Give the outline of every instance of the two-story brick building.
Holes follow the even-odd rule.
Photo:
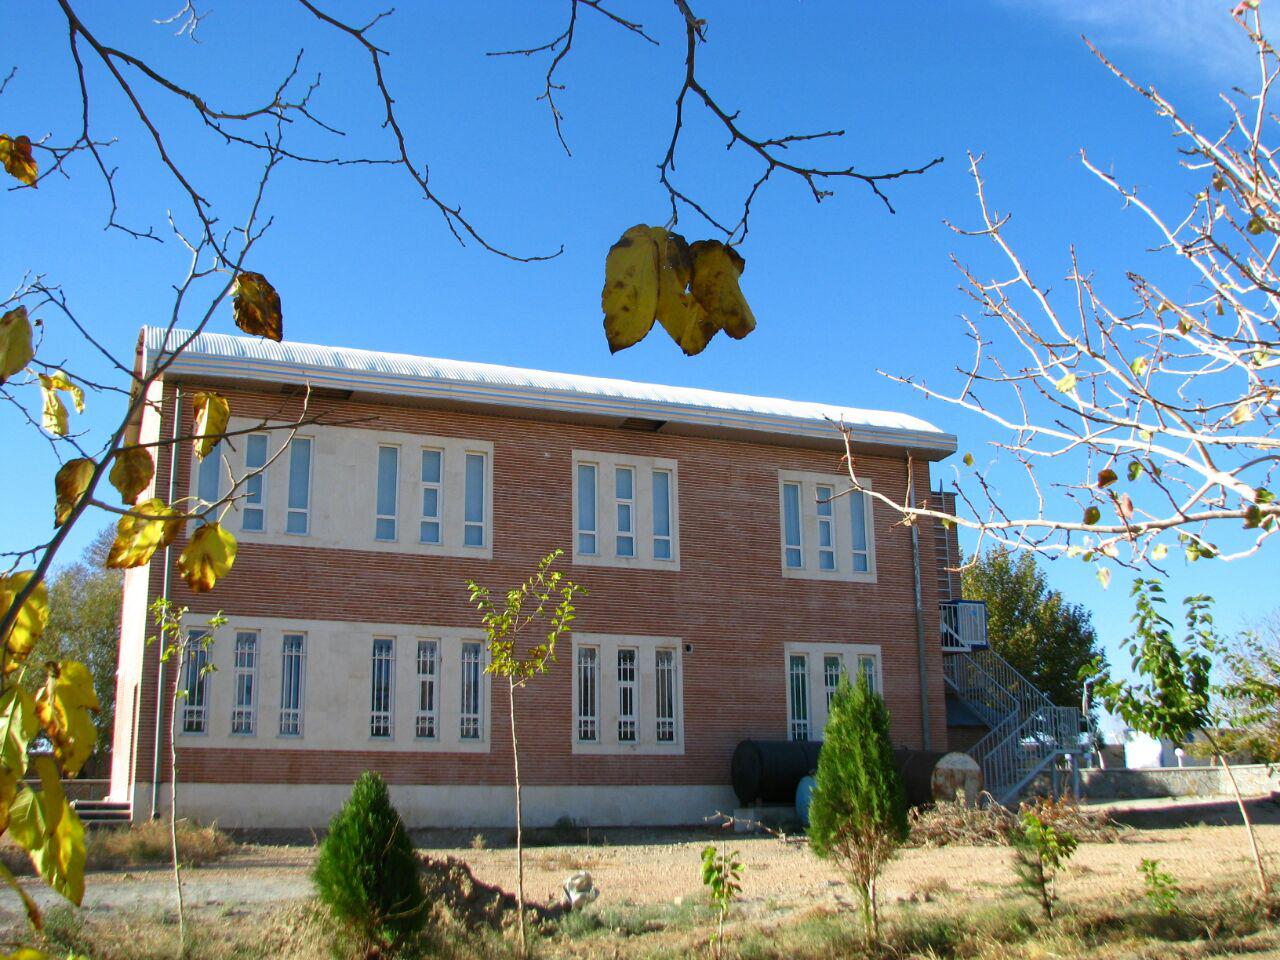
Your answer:
[[[214,388],[231,401],[233,430],[299,417],[304,386],[311,386],[309,416],[322,415],[331,425],[240,435],[200,463],[187,442],[159,453],[154,491],[164,499],[225,497],[232,477],[270,463],[223,518],[240,543],[234,568],[212,593],[195,595],[170,570],[184,540],[125,577],[111,798],[131,802],[136,819],[167,805],[169,690],[183,684],[175,736],[185,813],[231,826],[321,825],[338,808],[361,770],[380,770],[410,825],[510,824],[510,745],[505,688],[490,683],[478,620],[462,584],[467,577],[501,590],[523,578],[552,547],[565,549],[561,568],[589,589],[552,673],[517,694],[527,822],[548,824],[564,816],[595,824],[691,823],[731,805],[729,757],[742,739],[820,738],[829,694],[841,672],[866,671],[885,695],[899,744],[945,750],[947,733],[939,603],[950,598],[946,561],[955,551],[933,524],[912,529],[863,494],[844,495],[838,421],[851,428],[863,485],[905,496],[910,455],[921,497],[928,489],[928,466],[955,451],[954,437],[906,415],[407,356],[205,333],[167,370],[142,425],[144,441],[190,434],[192,393]],[[201,674],[202,661],[160,665],[147,606],[161,595],[189,608],[191,630],[223,611],[208,657],[217,670]],[[138,364],[155,364],[163,332],[147,328],[140,339]]]

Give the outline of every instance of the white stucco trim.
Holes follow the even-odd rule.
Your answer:
[[[658,785],[564,786],[524,786],[522,793],[524,827],[548,827],[565,817],[582,826],[675,826],[702,825],[708,816],[737,806],[732,790],[728,785]],[[225,828],[323,828],[350,795],[351,784],[229,784],[181,783],[181,814],[203,823],[215,823]],[[513,792],[510,786],[437,785],[420,786],[390,785],[391,798],[407,827],[486,827],[509,828],[514,825]],[[134,797],[149,797],[150,784],[139,784]],[[161,789],[162,803],[167,807],[169,792],[167,782]],[[134,820],[147,814],[135,801]]]
[[[573,528],[572,563],[576,565],[655,570],[680,571],[679,477],[677,460],[667,458],[634,456],[575,449],[572,453],[572,520]],[[579,465],[589,465],[596,467],[596,552],[588,555],[580,551],[579,508]],[[661,559],[654,556],[653,476],[656,471],[666,471],[670,476],[669,498],[671,559]],[[618,556],[617,551],[618,521],[615,496],[617,471],[621,466],[633,469],[632,527],[631,534],[634,544],[634,557]]]

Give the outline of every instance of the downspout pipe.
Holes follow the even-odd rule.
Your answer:
[[[152,775],[150,819],[156,819],[159,811],[161,759],[161,733],[163,726],[165,667],[165,642],[162,636],[157,643],[157,676]],[[172,504],[176,497],[176,483],[179,427],[181,418],[182,387],[175,387],[171,437],[167,503]],[[170,593],[171,547],[165,546],[163,557],[161,599],[167,601]]]
[[[928,674],[926,656],[926,633],[923,604],[919,533],[919,518],[915,518],[910,525],[915,613],[922,734],[922,750],[932,751],[931,721],[929,702]],[[906,462],[909,480],[908,489],[908,505],[912,508],[916,507],[915,481],[912,457],[909,453]]]

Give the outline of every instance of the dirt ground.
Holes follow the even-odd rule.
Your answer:
[[[1121,820],[1138,825],[1123,832],[1120,842],[1083,844],[1062,877],[1060,892],[1066,900],[1142,893],[1139,864],[1143,858],[1157,859],[1187,892],[1215,888],[1227,882],[1248,883],[1252,868],[1245,831],[1231,824],[1233,808],[1217,801],[1200,803],[1138,802],[1119,806]],[[700,895],[699,857],[703,846],[724,836],[717,830],[662,831],[607,828],[574,838],[579,842],[555,843],[555,834],[532,837],[539,845],[526,849],[526,888],[531,899],[554,902],[567,875],[581,868],[592,872],[603,904],[668,904]],[[309,874],[316,850],[309,836],[246,843],[219,864],[184,871],[187,902],[197,908],[228,911],[306,899],[313,894]],[[1013,878],[1008,848],[953,846],[935,849],[906,849],[888,866],[882,882],[885,903],[962,899],[980,902],[1006,894]],[[742,905],[748,910],[833,903],[844,895],[843,885],[828,865],[816,859],[802,842],[785,842],[771,836],[727,835],[744,866]],[[172,902],[172,878],[164,867],[89,874],[83,907],[92,912],[167,908]],[[444,831],[414,833],[415,844],[437,855],[446,854],[466,860],[479,880],[511,890],[515,888],[515,852],[496,831],[486,835],[487,849],[473,849],[470,835]],[[1280,863],[1280,806],[1270,800],[1254,804],[1261,844]],[[21,882],[45,906],[60,900],[31,877]],[[0,917],[20,922],[18,903],[0,897]]]

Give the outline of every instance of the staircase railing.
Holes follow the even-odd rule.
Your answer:
[[[993,676],[972,656],[965,654],[955,654],[944,657],[944,678],[987,726],[994,728],[1020,709],[1016,695]]]

